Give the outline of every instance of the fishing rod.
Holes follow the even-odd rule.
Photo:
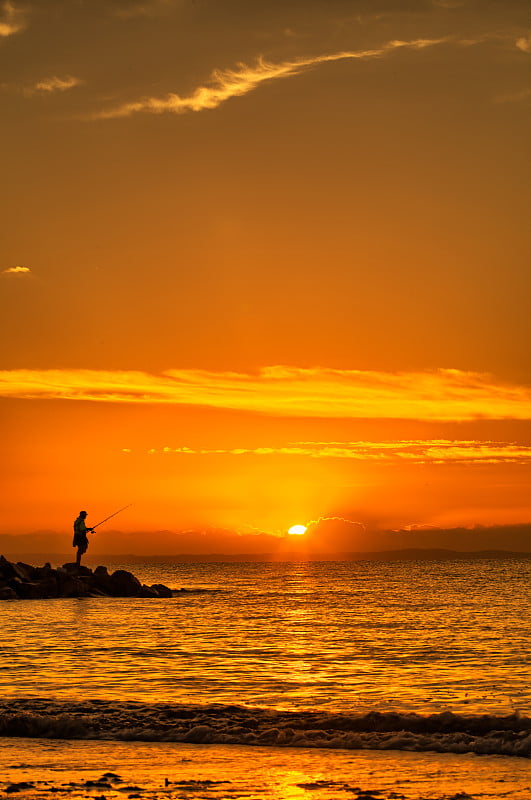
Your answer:
[[[133,504],[131,503],[120,509],[107,517],[98,523],[94,526],[92,526],[92,531],[93,531],[102,524],[123,511],[128,508],[132,506]]]

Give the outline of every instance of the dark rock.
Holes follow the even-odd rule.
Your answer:
[[[22,581],[18,578],[13,578],[7,583],[16,593],[19,598],[26,599],[43,599],[50,596],[47,592],[47,587],[40,584],[41,583],[30,581]],[[55,589],[57,589],[57,584],[55,584]],[[51,596],[56,596],[56,593]]]
[[[106,595],[112,595],[112,580],[106,567],[102,566],[98,566],[94,571],[92,578],[91,585],[92,589],[103,593]]]
[[[100,780],[105,779],[112,782],[123,782],[123,779],[116,773],[111,772],[107,772],[105,773],[104,773]]]
[[[7,560],[4,556],[0,556],[0,599],[40,599],[74,597],[119,597],[170,598],[174,594],[171,589],[162,584],[156,584],[151,587],[141,583],[132,573],[124,570],[116,570],[111,576],[105,566],[98,566],[94,571],[84,566],[78,566],[74,563],[68,563],[54,570],[48,562],[42,567],[36,567],[20,562],[14,563]]]
[[[58,582],[55,574],[51,574],[43,577],[39,582],[42,588],[45,593],[45,596],[50,598],[58,596]]]
[[[44,599],[49,598],[54,598],[58,597],[58,581],[53,573],[41,579],[35,579],[30,583],[34,586],[38,587],[40,595],[34,593],[25,596],[35,597],[39,596]]]
[[[156,591],[159,597],[168,598],[173,597],[173,593],[170,588],[162,584],[153,584],[150,588]]]
[[[152,588],[154,587],[150,587],[145,584],[142,584],[140,596],[143,597],[160,597],[160,596],[157,591]]]
[[[35,789],[35,787],[33,783],[23,781],[16,783],[10,784],[6,787],[5,792],[9,794],[19,792],[24,790]]]
[[[32,567],[32,580],[42,580],[46,578],[53,577],[55,578],[55,570],[51,566],[48,561],[43,567]]]
[[[4,580],[12,576],[9,571],[11,570],[11,565],[9,561],[2,555],[0,557],[0,579]]]
[[[112,592],[113,596],[124,597],[131,597],[138,596],[142,589],[142,585],[140,582],[132,573],[125,570],[117,570],[111,575],[112,585]]]
[[[63,571],[57,569],[58,596],[65,597],[69,597],[86,596],[89,592],[87,585],[81,581],[78,577]]]
[[[7,561],[4,556],[0,556],[0,570],[4,578],[4,579],[17,578],[21,580],[28,580],[29,576],[25,572],[24,570],[20,568],[18,564],[11,562]]]
[[[91,780],[85,781],[84,786],[91,788],[104,788],[111,789],[112,787],[109,782],[105,780],[100,779],[95,781]]]
[[[2,585],[4,586],[0,586],[0,600],[15,599],[19,599],[19,598],[15,591],[10,587],[6,585]]]
[[[22,562],[18,562],[12,566],[18,571],[19,577],[23,580],[33,580],[33,574],[34,568],[30,565],[26,564]]]
[[[75,562],[70,562],[63,565],[62,569],[69,573],[78,575],[83,576],[90,576],[93,574],[91,569],[85,566],[80,565],[79,567]]]
[[[23,587],[23,582],[20,578],[16,577],[11,577],[7,583],[7,587],[11,589],[16,595],[19,599],[22,595],[21,592],[24,590],[20,587]]]

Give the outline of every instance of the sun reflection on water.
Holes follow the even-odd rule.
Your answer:
[[[313,707],[350,712],[389,708],[429,713],[450,708],[461,713],[531,712],[529,616],[531,601],[527,588],[531,573],[530,562],[483,562],[336,563],[159,565],[129,565],[144,582],[203,588],[209,591],[166,600],[118,599],[73,599],[0,604],[0,627],[3,632],[0,690],[5,696],[90,697],[125,700],[240,703],[285,708]]]

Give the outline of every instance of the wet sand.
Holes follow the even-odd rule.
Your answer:
[[[208,800],[363,800],[480,800],[528,800],[531,796],[531,765],[528,759],[510,757],[398,752],[330,750],[185,744],[105,741],[101,742],[5,738],[0,740],[0,797],[36,800],[53,797],[75,800],[117,800],[123,798],[150,800],[197,798]]]

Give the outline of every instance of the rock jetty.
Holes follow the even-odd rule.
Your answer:
[[[174,596],[174,590],[160,583],[150,586],[142,584],[138,578],[129,571],[119,569],[110,574],[105,566],[98,566],[93,570],[84,566],[79,567],[74,563],[66,563],[62,567],[54,568],[48,562],[42,567],[36,567],[20,562],[10,562],[2,555],[0,559],[0,600],[17,599],[38,599],[84,597],[113,597],[168,598]]]

